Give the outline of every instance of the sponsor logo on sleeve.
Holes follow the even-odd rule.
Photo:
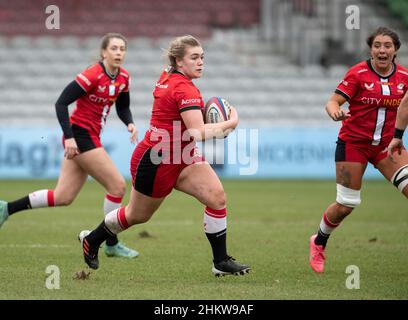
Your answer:
[[[86,84],[86,85],[90,86],[91,84],[90,80],[85,76],[81,73],[79,75],[78,73],[78,78],[79,78],[85,82]]]
[[[182,107],[184,105],[189,105],[196,104],[200,105],[201,101],[201,99],[199,98],[192,98],[190,99],[182,99],[181,103]]]
[[[167,89],[168,88],[168,84],[160,84],[158,81],[156,84],[156,88],[157,87],[161,89]]]

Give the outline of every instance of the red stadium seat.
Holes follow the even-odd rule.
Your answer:
[[[199,1],[181,0],[177,1],[177,7],[172,1],[162,0],[120,0],[116,1],[104,0],[89,0],[85,1],[75,0],[70,1],[56,0],[51,2],[60,8],[61,22],[59,30],[47,30],[44,25],[47,15],[44,10],[50,3],[45,0],[34,1],[14,0],[0,3],[0,33],[5,36],[26,35],[36,36],[45,35],[55,36],[70,35],[82,37],[87,36],[99,36],[108,31],[124,32],[127,37],[144,36],[155,38],[165,36],[172,36],[182,33],[192,33],[206,37],[210,36],[212,27],[230,28],[239,27],[248,27],[259,21],[259,0],[252,1],[240,0],[208,0],[204,2]]]

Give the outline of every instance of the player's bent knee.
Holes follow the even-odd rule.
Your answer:
[[[215,209],[225,208],[226,206],[227,198],[226,200],[226,195],[223,189],[221,189],[212,193],[211,198],[208,204],[206,205],[208,206]]]
[[[117,197],[122,198],[126,195],[126,184],[124,180],[123,182],[119,182],[114,185],[116,186],[111,187],[109,191],[108,189],[108,193],[112,195],[113,196]]]
[[[337,193],[336,202],[346,207],[353,208],[357,207],[361,202],[360,194],[360,190],[356,190],[345,187],[339,184],[337,184]]]
[[[408,185],[408,165],[405,165],[397,170],[394,174],[391,179],[391,181],[395,187],[396,187],[400,190],[399,191],[405,194],[407,193],[407,190],[404,191]]]

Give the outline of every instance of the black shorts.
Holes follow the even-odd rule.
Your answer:
[[[102,147],[99,136],[98,136],[87,129],[74,124],[71,125],[73,126],[71,126],[74,138],[80,152],[83,153],[87,151],[101,147]],[[65,148],[65,140],[63,137],[63,145]]]

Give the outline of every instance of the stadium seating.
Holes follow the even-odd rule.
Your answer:
[[[253,127],[286,125],[299,126],[319,126],[332,125],[324,111],[325,102],[347,70],[348,66],[334,64],[323,67],[318,64],[300,67],[293,55],[286,52],[279,38],[272,45],[259,37],[259,11],[260,1],[235,0],[177,1],[177,7],[172,1],[156,0],[119,0],[114,2],[105,0],[71,1],[56,0],[52,3],[60,7],[61,17],[61,30],[46,30],[44,23],[46,0],[33,1],[14,0],[7,3],[0,2],[0,68],[8,77],[0,77],[0,86],[3,96],[0,102],[0,126],[21,125],[21,116],[24,115],[24,124],[58,126],[53,106],[61,91],[79,72],[99,59],[100,36],[109,31],[123,32],[129,39],[128,53],[125,65],[133,78],[131,92],[132,111],[138,125],[146,125],[151,110],[153,86],[166,63],[162,56],[170,38],[176,35],[191,33],[203,41],[205,52],[205,70],[203,78],[195,81],[205,99],[221,95],[237,107],[241,118],[240,125]],[[301,6],[296,9],[307,10],[307,17],[295,13],[293,19],[300,24],[292,31],[300,31],[303,23],[312,21],[315,11],[320,12],[325,1],[317,1],[317,9]],[[278,1],[283,7],[277,13],[287,13],[288,1]],[[307,25],[313,35],[319,27],[315,22]],[[402,47],[398,58],[408,57],[408,53]],[[113,125],[120,125],[116,116],[111,116]],[[286,39],[291,46],[300,45],[290,39]],[[297,1],[297,5],[307,2]],[[313,41],[321,41],[314,36]],[[286,32],[284,28],[279,31]]]
[[[129,37],[143,36],[155,38],[177,34],[192,33],[201,38],[210,36],[212,27],[230,28],[235,27],[248,27],[259,21],[259,0],[252,1],[240,0],[208,0],[204,3],[200,1],[180,0],[176,2],[159,0],[139,0],[135,1],[125,0],[112,1],[90,0],[86,1],[76,0],[70,1],[56,0],[51,3],[58,6],[61,16],[61,25],[59,30],[46,30],[45,25],[45,8],[51,4],[44,0],[34,1],[15,0],[7,2],[0,2],[0,15],[2,22],[0,26],[0,34],[9,36],[22,35],[37,36],[42,35],[70,35],[82,37],[103,34],[112,30],[125,34]]]
[[[262,59],[252,60],[251,64],[241,62],[234,49],[219,41],[208,39],[204,41],[206,68],[203,78],[195,81],[205,99],[215,96],[223,96],[237,107],[241,116],[241,125],[256,126],[268,126],[281,123],[286,124],[300,121],[307,125],[315,123],[319,124],[327,120],[323,110],[325,100],[341,77],[340,72],[333,70],[332,75],[326,75],[321,67],[300,68],[288,63],[282,64],[282,59],[276,59],[276,64],[264,65]],[[36,38],[34,42],[30,37],[21,36],[0,40],[7,44],[0,49],[0,67],[9,77],[0,79],[3,97],[0,103],[0,117],[2,126],[20,124],[23,115],[25,123],[44,125],[58,125],[55,115],[54,104],[62,89],[73,79],[76,74],[98,59],[99,37],[81,38],[71,37],[54,39],[49,37]],[[159,41],[139,37],[131,40],[125,66],[133,77],[131,91],[132,111],[138,125],[147,125],[152,103],[152,92],[154,84],[165,65],[165,59],[161,58],[167,39]],[[112,116],[114,124],[120,124],[116,116]]]

